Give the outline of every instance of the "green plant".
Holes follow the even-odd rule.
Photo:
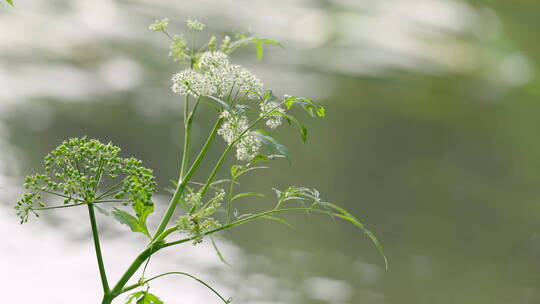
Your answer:
[[[279,215],[288,212],[314,212],[345,220],[365,231],[384,258],[381,246],[374,235],[352,215],[336,205],[322,200],[317,190],[304,187],[291,186],[283,190],[275,189],[275,206],[269,210],[254,214],[240,214],[232,208],[235,200],[245,197],[264,196],[256,192],[237,192],[238,180],[252,171],[268,169],[262,165],[279,158],[289,158],[287,150],[268,131],[279,127],[284,121],[297,127],[302,141],[306,142],[308,134],[306,127],[289,112],[294,107],[299,107],[312,117],[325,117],[325,108],[309,98],[293,96],[275,97],[271,90],[264,90],[262,82],[252,73],[241,66],[229,63],[230,55],[238,48],[251,45],[256,48],[258,58],[263,58],[263,45],[279,45],[274,40],[238,34],[233,38],[226,36],[219,44],[215,36],[198,48],[196,43],[197,33],[204,29],[204,24],[189,19],[187,25],[191,32],[191,45],[181,36],[167,33],[168,19],[158,20],[150,26],[151,30],[164,33],[171,41],[169,56],[176,62],[187,67],[172,77],[172,90],[184,97],[184,146],[178,181],[173,183],[172,197],[158,227],[153,229],[147,226],[147,218],[155,211],[152,196],[157,187],[152,170],[145,168],[138,159],[120,157],[120,148],[84,137],[68,139],[44,158],[45,173],[26,177],[24,186],[27,190],[15,207],[22,223],[26,222],[31,214],[38,216],[38,212],[53,209],[87,206],[103,291],[103,304],[109,303],[123,293],[142,288],[128,296],[126,303],[163,303],[149,291],[151,281],[169,275],[184,275],[199,281],[217,295],[223,303],[231,302],[206,283],[190,274],[176,271],[149,278],[144,277],[146,267],[152,255],[161,249],[189,242],[197,245],[207,236],[259,219],[268,219],[287,224]],[[110,286],[103,260],[95,214],[97,208],[148,239],[148,244],[134,260],[116,284]],[[191,132],[197,111],[204,104],[216,112],[216,120],[204,145],[193,160],[191,152]],[[205,181],[200,184],[191,179],[207,156],[208,151],[218,135],[224,139],[226,147]],[[234,151],[238,162],[230,168],[227,179],[215,180],[226,159]],[[132,284],[127,283],[144,264],[142,276]],[[61,202],[44,204],[51,197],[59,197]],[[183,209],[181,215],[174,215],[178,205]],[[117,205],[108,211],[102,207],[110,204]],[[131,206],[131,213],[121,206]],[[182,236],[174,240],[174,233]]]

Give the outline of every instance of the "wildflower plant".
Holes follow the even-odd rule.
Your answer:
[[[246,174],[266,169],[272,159],[289,158],[287,149],[269,133],[286,122],[298,129],[303,143],[307,140],[308,132],[302,122],[290,113],[291,108],[299,107],[312,117],[325,117],[325,108],[309,98],[287,95],[278,99],[257,76],[242,66],[232,63],[231,56],[238,48],[251,45],[255,46],[258,58],[262,58],[264,44],[277,45],[275,41],[240,34],[233,38],[226,36],[219,41],[215,36],[199,47],[196,42],[198,33],[204,30],[205,25],[195,20],[188,20],[187,25],[191,39],[190,44],[180,35],[172,35],[168,33],[169,19],[161,19],[150,25],[150,30],[164,34],[171,40],[169,57],[186,67],[172,76],[172,91],[184,97],[184,137],[181,167],[169,204],[156,227],[148,227],[147,219],[154,211],[153,194],[157,187],[152,170],[143,166],[139,159],[122,157],[120,149],[111,143],[106,144],[85,137],[68,139],[44,158],[45,173],[27,176],[23,185],[27,191],[16,204],[15,208],[22,224],[46,210],[86,206],[88,212],[103,291],[102,304],[110,303],[120,295],[137,290],[126,297],[126,303],[163,303],[157,296],[149,292],[151,281],[170,275],[181,275],[195,279],[215,293],[222,303],[232,303],[202,280],[190,274],[178,271],[169,272],[148,278],[144,275],[151,256],[160,250],[185,243],[199,244],[207,237],[255,220],[266,219],[287,223],[278,215],[297,212],[319,213],[350,222],[365,232],[383,256],[382,248],[374,235],[352,215],[341,207],[323,200],[316,189],[294,186],[281,190],[275,189],[274,207],[266,211],[253,214],[240,212],[234,208],[235,200],[242,198],[264,196],[258,192],[238,191],[239,180]],[[100,210],[148,239],[148,243],[114,285],[110,285],[101,251],[95,209]],[[203,146],[195,156],[191,154],[191,132],[195,115],[201,106],[207,106],[216,112],[216,120]],[[194,181],[193,177],[203,161],[214,162],[207,158],[209,149],[216,141],[223,141],[225,147],[205,181]],[[237,160],[229,170],[228,179],[216,180],[216,176],[229,156]],[[137,272],[142,268],[141,276],[129,284]],[[211,239],[218,256],[222,258],[215,242]]]

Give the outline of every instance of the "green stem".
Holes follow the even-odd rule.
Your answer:
[[[236,178],[237,177],[232,177],[231,180],[229,187],[228,195],[227,200],[227,224],[230,223],[232,210],[232,200],[234,185]]]
[[[208,231],[202,234],[206,235],[210,235],[222,230],[228,229],[256,219],[268,215],[276,213],[294,211],[312,211],[327,214],[329,213],[321,210],[310,208],[287,208],[283,209],[274,209],[257,214],[253,215],[237,221],[219,227]],[[179,240],[163,244],[162,244],[161,248],[165,248],[171,246],[187,242],[192,240],[196,237],[190,237]]]
[[[146,259],[159,250],[171,246],[187,242],[192,240],[196,237],[191,237],[167,243],[160,242],[169,234],[176,230],[178,227],[171,227],[162,233],[142,252],[135,259],[111,291],[111,295],[115,297],[125,291],[124,287],[125,285],[133,275],[146,260]],[[206,232],[203,235],[209,235],[222,230],[234,227],[253,220],[273,213],[292,211],[307,211],[312,210],[312,211],[325,213],[320,210],[309,208],[286,208],[288,209],[271,210],[251,216]]]
[[[103,192],[103,193],[96,198],[96,200],[98,200],[109,195],[113,192],[114,192],[116,188],[120,187],[128,178],[129,177],[125,177],[119,182]]]
[[[180,178],[181,180],[185,176],[185,172],[188,165],[187,164],[189,160],[189,152],[191,129],[191,125],[188,121],[189,111],[189,95],[187,94],[185,95],[184,106],[184,129],[185,131],[184,142],[182,160],[181,165]]]
[[[47,207],[35,208],[30,209],[36,211],[46,210],[59,209],[64,208],[68,208],[75,207],[83,205],[87,205],[87,203],[77,203],[75,204],[63,205]],[[115,201],[97,201],[92,204],[98,204],[112,202],[117,202]]]
[[[202,280],[190,274],[183,272],[168,272],[153,277],[143,282],[131,285],[126,287],[122,289],[122,293],[136,288],[142,286],[147,283],[158,278],[169,275],[181,275],[189,277],[199,282],[205,286],[209,289],[221,299],[225,304],[226,304],[230,303],[226,299],[213,288],[208,284]]]
[[[94,243],[96,254],[100,275],[104,293],[106,295],[110,292],[105,269],[99,239],[99,235],[97,227],[94,209],[93,205],[89,203],[88,206],[89,214],[91,225]]]
[[[218,171],[229,152],[232,148],[235,142],[234,142],[229,145],[228,145],[226,149],[222,154],[220,158],[211,173],[207,180],[207,181],[201,190],[201,197],[204,197],[211,183]]]
[[[284,102],[282,102],[273,108],[262,115],[258,118],[242,132],[238,135],[236,139],[228,145],[226,149],[221,156],[211,173],[205,184],[201,190],[201,197],[204,196],[217,172],[221,166],[227,155],[235,144],[241,139],[243,135],[253,128],[256,124],[266,117],[270,113],[280,107]]]
[[[139,268],[151,255],[163,247],[161,244],[155,244],[148,247],[138,255],[113,288],[111,294],[115,297],[122,293],[122,290],[125,285],[133,275]]]
[[[216,135],[220,125],[222,121],[222,117],[216,121],[216,122],[205,144],[194,162],[186,174],[185,178],[180,178],[178,185],[172,198],[165,214],[157,230],[154,235],[153,239],[154,239],[163,232],[168,224],[183,193],[187,184],[197,169],[207,153]]]
[[[103,297],[101,304],[111,304],[113,299],[114,299],[114,296],[113,296],[109,294],[105,294]]]

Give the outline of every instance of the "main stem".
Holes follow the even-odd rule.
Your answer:
[[[99,238],[99,235],[96,222],[94,207],[91,203],[87,203],[88,207],[90,220],[91,224],[92,232],[96,254],[100,275],[104,294],[106,295],[110,292],[105,269],[101,249]]]
[[[189,152],[191,132],[191,125],[188,121],[189,117],[189,96],[190,95],[186,94],[184,102],[184,129],[185,131],[184,142],[182,160],[181,165],[180,176],[180,180],[182,180],[185,175],[185,173],[189,159]]]
[[[207,153],[216,135],[220,125],[222,121],[222,117],[216,121],[216,122],[211,133],[202,149],[194,162],[184,177],[180,177],[179,182],[165,214],[157,230],[154,235],[153,239],[160,235],[166,228],[170,220],[187,184],[197,169]]]

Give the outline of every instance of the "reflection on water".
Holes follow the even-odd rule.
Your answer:
[[[267,223],[254,223],[223,234],[217,240],[232,269],[219,261],[208,242],[163,250],[150,264],[149,275],[172,270],[193,272],[239,303],[429,303],[536,303],[540,300],[538,204],[540,173],[540,144],[537,140],[540,89],[534,64],[540,51],[535,34],[538,4],[535,0],[521,1],[508,9],[504,0],[492,0],[489,7],[457,0],[319,1],[181,1],[126,2],[109,0],[19,2],[14,9],[0,9],[0,198],[5,206],[0,211],[0,230],[4,234],[0,265],[6,274],[1,281],[4,299],[30,304],[45,299],[47,303],[97,303],[99,285],[85,212],[81,208],[52,213],[21,227],[10,207],[21,193],[21,177],[38,169],[43,156],[66,137],[86,135],[113,142],[159,173],[158,208],[165,206],[169,181],[176,178],[180,150],[181,102],[168,89],[169,76],[178,69],[165,58],[167,46],[163,38],[147,32],[147,23],[163,15],[179,21],[192,17],[206,21],[212,30],[228,28],[247,29],[284,42],[286,49],[273,48],[259,65],[251,52],[243,52],[235,59],[249,66],[280,94],[287,93],[319,97],[328,106],[329,117],[325,121],[305,121],[311,131],[311,146],[299,145],[297,135],[284,129],[277,131],[292,152],[293,164],[277,163],[267,176],[255,175],[241,183],[247,189],[257,188],[271,196],[270,186],[306,185],[318,187],[325,199],[339,203],[364,220],[383,241],[391,263],[387,272],[370,243],[356,229],[315,216],[289,215],[293,228]],[[144,244],[142,239],[127,232],[127,228],[98,215],[104,235],[103,245],[111,279],[117,278]],[[181,276],[152,283],[152,289],[168,303],[217,303],[217,298],[197,283]],[[203,112],[194,130],[195,145],[201,145],[211,121],[209,112]],[[243,212],[265,207],[269,200],[245,201],[237,205]],[[210,152],[211,157],[217,156],[219,145]]]

